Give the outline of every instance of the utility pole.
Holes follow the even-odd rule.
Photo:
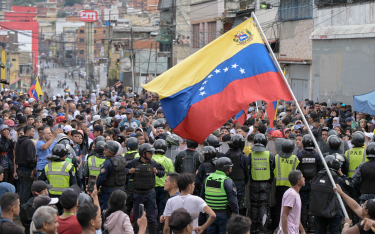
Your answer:
[[[153,44],[151,42],[150,52],[149,53],[149,57],[147,69],[146,78],[146,83],[148,83],[148,80],[149,68],[151,55],[152,47]]]
[[[131,63],[132,75],[132,84],[133,92],[135,91],[134,86],[135,86],[134,82],[135,84],[134,71],[134,63],[133,48],[133,30],[131,26],[131,59],[132,65]]]
[[[157,51],[157,43],[155,40],[155,59],[154,74],[154,78],[156,78],[157,74],[157,54],[158,56]]]
[[[110,58],[111,38],[110,40],[111,35],[110,31],[111,27],[111,23],[110,19],[111,15],[111,11],[109,9],[109,21],[108,36],[109,40],[108,41],[108,48],[107,63],[107,81],[109,78],[110,70],[111,60],[110,62]]]

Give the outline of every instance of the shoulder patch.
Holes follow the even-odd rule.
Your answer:
[[[345,182],[349,187],[350,184],[348,180],[345,180]]]
[[[73,170],[72,172],[72,176],[74,177],[75,176],[75,172]]]
[[[199,172],[199,170],[197,170],[196,174],[200,173]]]
[[[100,169],[100,173],[105,173],[105,168],[104,167]]]
[[[235,186],[233,186],[233,190],[232,188],[233,192],[237,192],[237,190]]]

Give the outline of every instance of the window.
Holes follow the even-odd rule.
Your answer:
[[[82,35],[84,32],[84,30],[81,29],[80,32]]]
[[[207,44],[211,42],[216,39],[217,32],[216,27],[216,21],[212,22],[208,22],[207,25]]]
[[[82,39],[79,39],[79,43],[84,43],[84,39],[80,38]]]
[[[103,30],[103,34],[107,31]]]
[[[16,59],[12,59],[12,61],[16,61]]]
[[[200,32],[202,36],[201,44],[202,46],[200,47],[204,47],[205,45],[206,39],[205,35],[206,35],[205,27],[205,23],[203,23],[202,26],[202,28]]]
[[[291,21],[295,20],[312,19],[313,9],[313,1],[311,0],[283,0],[281,1],[280,2],[280,6],[278,10],[279,11],[278,15],[280,21]]]
[[[84,54],[84,50],[80,50],[80,54]]]
[[[192,47],[195,48],[200,48],[199,43],[200,45],[199,41],[200,37],[199,39],[199,29],[200,25],[198,24],[194,24],[192,25],[193,29],[192,42]]]
[[[96,32],[96,30],[94,30],[94,35]]]

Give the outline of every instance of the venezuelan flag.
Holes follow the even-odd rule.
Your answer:
[[[38,101],[39,95],[43,95],[43,94],[39,81],[37,76],[30,88],[28,93],[30,98],[34,98],[37,102]]]
[[[270,127],[272,130],[273,126],[273,124],[275,117],[276,119],[277,113],[277,109],[279,102],[279,100],[271,102],[267,106],[267,115],[270,123]]]
[[[252,18],[251,18],[223,35],[147,84],[143,86],[146,90],[157,93],[161,99],[162,108],[170,127],[181,137],[201,142],[210,134],[250,103],[257,100],[263,100],[270,102],[281,99],[286,100],[292,100],[292,96],[273,62]]]

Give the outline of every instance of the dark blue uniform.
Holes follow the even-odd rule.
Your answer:
[[[228,198],[230,211],[224,212],[225,213],[217,212],[216,213],[216,218],[215,220],[207,230],[207,234],[227,233],[226,232],[226,227],[227,221],[230,217],[230,213],[238,214],[239,213],[239,209],[237,197],[237,191],[236,187],[234,183],[231,179],[226,179],[224,182],[224,189],[226,193]],[[207,178],[206,178],[203,183],[203,184],[201,191],[200,196],[204,201],[205,199],[205,188],[204,184],[206,183]],[[206,215],[207,217],[208,219],[208,215]]]
[[[133,179],[133,186],[134,190],[133,199],[134,204],[133,209],[133,217],[136,221],[139,217],[139,205],[143,203],[146,211],[146,215],[148,222],[157,225],[157,219],[156,221],[157,213],[156,197],[155,188],[155,175],[160,178],[165,175],[165,168],[154,160],[152,159],[146,163],[142,162],[140,158],[136,158],[128,163],[125,168],[126,175],[130,175],[130,179]],[[137,183],[136,172],[130,174],[129,171],[132,168],[136,168],[140,165],[145,165],[150,164],[150,168],[156,168],[158,171],[158,173],[152,175],[148,180],[149,181],[153,180],[153,184],[152,189],[140,190],[137,189]]]

